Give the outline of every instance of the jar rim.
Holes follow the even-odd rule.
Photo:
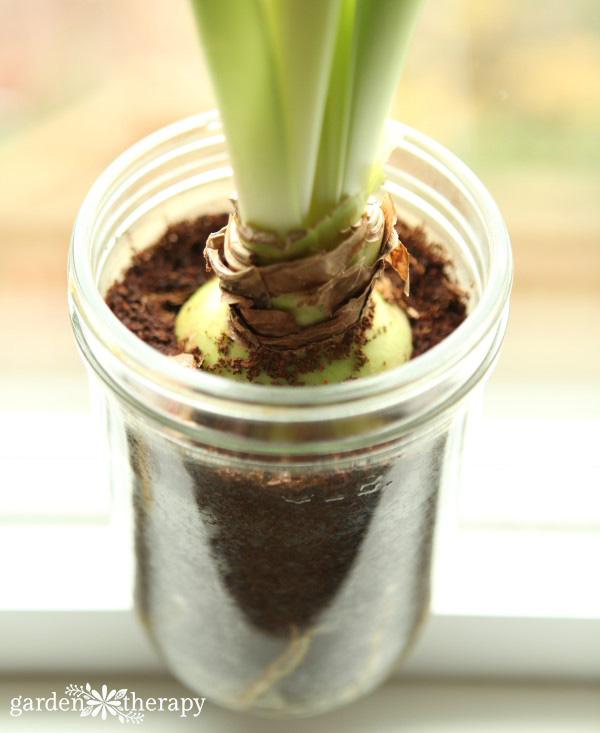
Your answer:
[[[422,133],[399,122],[388,120],[389,129],[395,139],[431,158],[462,186],[479,210],[490,246],[490,276],[482,289],[481,296],[463,323],[439,344],[406,363],[377,374],[337,384],[310,386],[273,386],[236,381],[202,371],[182,367],[141,340],[119,321],[106,304],[97,285],[89,250],[95,216],[115,182],[123,182],[139,160],[182,136],[203,128],[214,131],[215,139],[224,137],[220,131],[218,112],[211,111],[179,120],[148,135],[119,155],[100,175],[87,193],[74,223],[69,260],[69,288],[72,314],[85,324],[85,330],[126,366],[132,380],[143,379],[147,388],[167,392],[170,399],[180,400],[190,406],[207,407],[206,397],[213,399],[212,410],[238,413],[240,408],[251,409],[255,420],[302,419],[302,414],[310,411],[312,421],[316,411],[327,411],[329,419],[336,416],[332,412],[359,414],[372,410],[374,400],[402,402],[423,393],[433,384],[445,380],[461,360],[503,319],[512,282],[512,257],[507,230],[497,206],[484,185],[464,163],[441,145]],[[85,335],[74,325],[79,346],[85,350]]]

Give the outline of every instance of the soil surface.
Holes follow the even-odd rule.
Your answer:
[[[162,353],[169,355],[181,353],[174,332],[175,319],[179,309],[195,290],[212,275],[206,270],[203,252],[208,236],[226,224],[228,214],[203,216],[193,221],[184,221],[170,227],[155,244],[135,255],[131,265],[120,280],[111,287],[106,296],[106,301],[113,312],[134,334]],[[407,314],[411,323],[413,342],[413,358],[433,347],[458,327],[466,317],[466,294],[453,282],[451,264],[442,246],[429,241],[421,227],[413,228],[400,221],[396,227],[401,240],[411,255],[410,268],[410,293],[408,297],[403,294],[404,284],[392,268],[387,268],[382,279],[381,288],[385,298],[401,307]]]

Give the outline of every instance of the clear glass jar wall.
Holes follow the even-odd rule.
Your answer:
[[[498,210],[481,184],[458,160],[431,140],[395,122],[387,130],[395,145],[384,172],[399,215],[410,223],[423,223],[428,233],[446,246],[455,261],[458,278],[470,293],[470,316],[448,339],[414,361],[380,375],[343,384],[318,387],[269,387],[238,383],[179,366],[135,338],[111,313],[101,297],[136,252],[152,243],[170,223],[203,213],[226,211],[233,184],[217,116],[213,113],[181,121],[143,140],[116,160],[91,188],[75,223],[70,260],[70,299],[73,327],[81,350],[103,392],[107,410],[113,486],[132,495],[137,566],[136,603],[144,624],[170,669],[184,684],[216,703],[266,714],[303,715],[328,710],[367,692],[385,676],[409,646],[427,609],[431,548],[439,486],[456,478],[460,459],[462,426],[469,397],[492,368],[505,330],[512,270],[509,242]]]

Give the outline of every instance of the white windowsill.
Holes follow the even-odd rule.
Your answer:
[[[337,711],[316,718],[284,721],[253,718],[220,709],[207,698],[200,715],[196,720],[188,714],[184,719],[177,713],[146,713],[140,729],[147,733],[190,731],[209,733],[280,733],[283,727],[287,733],[329,733],[336,731],[359,733],[370,731],[377,733],[434,733],[596,733],[600,728],[600,700],[595,686],[520,683],[444,682],[392,680],[367,697]],[[3,732],[47,733],[92,730],[80,717],[69,712],[35,712],[12,718],[8,714],[11,699],[20,696],[47,698],[55,689],[59,696],[68,684],[89,682],[94,690],[105,684],[114,689],[125,688],[143,699],[162,697],[188,697],[191,693],[171,679],[161,677],[125,676],[113,673],[89,677],[75,674],[49,677],[20,678],[0,681],[0,709],[4,711]],[[110,717],[98,725],[102,731],[123,731],[123,726]]]
[[[471,449],[464,489],[459,496],[442,496],[434,565],[431,615],[422,637],[400,673],[415,676],[466,676],[600,679],[600,585],[595,581],[600,550],[600,512],[592,481],[599,473],[593,441],[598,432],[598,420],[583,420],[566,423],[484,420]],[[98,457],[94,452],[96,428],[86,415],[11,417],[9,434],[3,436],[2,473],[13,487],[28,476],[20,491],[6,492],[0,500],[0,552],[6,560],[0,568],[0,671],[49,672],[74,669],[159,672],[162,668],[137,623],[131,605],[132,564],[124,518],[109,521],[108,501]],[[570,475],[575,450],[582,451],[575,462],[577,483],[568,487],[569,504],[565,507],[563,478]],[[26,437],[35,446],[35,433],[44,437],[34,458],[16,449]],[[543,449],[546,457],[539,484],[534,484],[536,449]],[[559,426],[562,451],[551,450]],[[7,430],[8,418],[0,426]]]

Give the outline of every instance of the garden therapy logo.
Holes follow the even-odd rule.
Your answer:
[[[135,692],[124,689],[108,691],[107,685],[103,685],[100,693],[88,683],[84,686],[69,684],[65,690],[66,697],[59,698],[55,691],[47,698],[39,697],[35,698],[20,696],[11,699],[10,715],[17,718],[24,713],[45,711],[50,712],[79,712],[81,717],[117,718],[121,724],[130,723],[136,725],[143,722],[145,712],[177,712],[183,719],[189,715],[196,718],[200,715],[206,698],[177,698],[173,697],[143,698],[137,696]]]

